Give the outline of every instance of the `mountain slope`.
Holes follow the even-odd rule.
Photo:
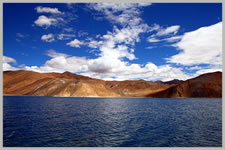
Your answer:
[[[30,71],[24,71],[20,70],[18,71],[8,71],[3,73],[3,91],[4,95],[18,95],[41,96],[93,96],[95,97],[100,96],[119,97],[120,95],[116,93],[105,88],[105,81],[91,78],[74,74],[67,72],[61,74],[59,73],[41,73]]]
[[[148,95],[148,97],[222,97],[222,73],[220,72],[215,72],[213,73],[209,73],[201,75],[195,78],[184,81],[176,85],[174,85],[166,89]]]
[[[184,81],[180,81],[176,80],[169,82],[156,82],[141,80],[112,81],[106,81],[75,74],[69,72],[59,73],[41,73],[30,71],[19,70],[17,71],[5,71],[3,74],[3,94],[6,95],[34,96],[57,96],[92,97],[222,97],[222,73],[218,72],[205,74],[195,78]]]

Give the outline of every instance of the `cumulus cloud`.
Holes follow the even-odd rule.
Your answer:
[[[118,70],[119,69],[123,70],[123,66],[126,66],[127,62],[123,61],[124,58],[131,60],[137,59],[136,58],[134,54],[134,49],[129,47],[129,45],[133,46],[135,42],[139,40],[139,33],[143,31],[141,29],[137,29],[137,30],[130,27],[119,29],[118,28],[114,26],[114,28],[113,32],[108,32],[104,35],[100,37],[100,41],[93,40],[91,39],[89,43],[88,41],[88,46],[92,48],[95,48],[99,51],[98,58],[89,61],[89,65],[88,66],[90,71],[99,74],[99,73],[114,72],[115,68]]]
[[[174,46],[179,50],[179,53],[169,58],[167,58],[167,62],[171,63],[175,63],[177,64],[191,66],[189,65],[208,64],[216,65],[218,64],[222,64],[222,22],[219,22],[219,23],[212,25],[204,27],[202,27],[194,31],[189,32],[185,33],[180,41],[173,45]]]
[[[49,50],[48,49],[46,55],[53,58],[61,56],[60,57],[62,56],[63,57],[68,57],[69,55],[63,53],[59,53],[52,49]]]
[[[144,22],[140,16],[142,12],[140,11],[143,7],[151,5],[150,3],[93,3],[88,5],[88,7],[95,10],[99,13],[100,11],[104,18],[110,21],[113,25],[113,31],[109,31],[104,35],[99,38],[102,39],[97,41],[93,39],[88,45],[89,47],[98,49],[100,52],[101,59],[95,61],[95,63],[100,62],[103,60],[111,60],[110,64],[111,63],[120,63],[118,62],[127,63],[121,61],[125,58],[131,60],[136,59],[134,52],[134,48],[135,43],[140,41],[140,33],[150,32],[158,29],[158,25],[154,25],[151,27],[144,23]],[[119,27],[115,25],[121,25]],[[110,71],[110,66],[109,69]]]
[[[102,41],[90,40],[90,42],[88,42],[88,46],[91,48],[96,48],[100,47],[100,46],[103,42]]]
[[[39,67],[37,66],[26,66],[22,69],[29,70],[31,70],[39,72],[59,72],[61,73],[66,71],[75,72],[88,71],[84,68],[87,68],[87,62],[88,60],[84,57],[79,57],[68,55],[63,53],[59,53],[53,50],[48,50],[46,54],[51,58],[45,62],[45,64]]]
[[[51,33],[50,34],[44,35],[41,37],[41,41],[42,40],[46,42],[51,42],[55,41],[54,35]]]
[[[192,75],[193,77],[205,73],[217,71],[222,71],[222,22],[212,25],[200,28],[194,31],[187,32],[182,35],[176,35],[177,31],[179,30],[180,26],[173,26],[163,29],[160,26],[157,33],[150,36],[147,40],[152,43],[161,42],[165,42],[174,43],[169,45],[177,48],[178,54],[172,56],[166,59],[167,63],[185,66],[186,69],[195,71],[196,72]],[[147,48],[154,48],[157,46],[150,46]],[[197,66],[202,64],[206,66],[203,67]]]
[[[98,36],[99,40],[95,40],[91,39],[88,43],[88,46],[96,49],[99,53],[98,55],[99,57],[95,59],[89,60],[88,65],[88,69],[93,73],[92,75],[102,78],[102,74],[110,78],[111,76],[124,71],[129,66],[128,62],[124,61],[124,59],[132,60],[137,59],[134,53],[134,48],[135,43],[140,41],[140,34],[146,32],[152,31],[157,29],[155,25],[151,27],[144,23],[140,16],[142,7],[150,5],[150,4],[126,3],[97,3],[93,4],[89,4],[89,8],[93,9],[101,13],[105,19],[109,20],[113,25],[113,30],[108,32],[102,36]],[[120,27],[116,26],[120,24]]]
[[[57,9],[59,8],[55,8],[45,7],[39,6],[35,8],[38,14],[39,13],[45,13],[58,14],[62,14],[62,12]]]
[[[82,46],[84,44],[84,42],[77,40],[79,39],[73,39],[75,40],[71,41],[65,45],[67,45],[73,47],[79,48],[81,44]]]
[[[109,31],[104,35],[98,37],[102,40],[89,40],[88,47],[95,48],[99,51],[98,58],[94,59],[89,59],[87,62],[88,72],[83,72],[82,74],[98,78],[107,79],[114,79],[118,80],[129,79],[141,78],[150,79],[151,76],[153,80],[156,78],[169,79],[174,77],[182,79],[190,77],[184,73],[183,73],[181,69],[174,68],[170,66],[162,66],[158,67],[151,63],[148,64],[143,67],[141,64],[131,64],[124,60],[124,58],[131,60],[137,59],[134,53],[134,47],[135,43],[140,41],[140,34],[145,32],[149,32],[160,29],[159,25],[155,24],[151,27],[144,23],[140,16],[141,12],[140,8],[146,5],[133,4],[129,3],[116,4],[112,3],[100,3],[96,4],[91,4],[89,5],[91,8],[103,13],[106,16],[104,17],[114,24],[122,25],[122,29],[114,25],[113,27],[113,31]],[[175,29],[171,28],[165,29],[164,33],[162,33],[162,29],[160,34],[166,34],[175,33]],[[176,73],[167,73],[168,69]],[[160,76],[160,73],[164,75]]]
[[[48,27],[57,23],[57,20],[54,18],[49,18],[43,15],[41,16],[39,16],[37,20],[34,22],[37,26],[44,27]]]
[[[45,15],[42,15],[37,18],[34,22],[34,24],[40,27],[47,28],[51,26],[58,27],[66,27],[62,30],[69,32],[71,32],[71,28],[67,28],[69,27],[65,26],[66,25],[73,20],[75,20],[77,17],[77,15],[72,12],[63,12],[61,11],[57,8],[45,7],[39,6],[34,9],[40,14],[41,13],[45,13]]]
[[[53,50],[48,50],[46,54],[51,58],[46,61],[41,67],[35,66],[23,66],[23,70],[31,70],[39,72],[59,72],[61,73],[67,71],[73,72],[77,73],[78,72],[82,75],[107,80],[111,79],[116,80],[120,80],[137,79],[139,78],[147,80],[161,80],[166,81],[174,79],[174,78],[183,80],[192,77],[182,71],[182,68],[173,67],[169,65],[165,65],[157,66],[151,62],[144,65],[136,64],[130,64],[126,61],[122,61],[114,58],[118,56],[113,57],[109,57],[108,55],[103,56],[93,59],[87,59],[86,57],[82,57],[72,56],[64,53],[60,53]]]
[[[10,64],[16,64],[16,60],[13,58],[5,56],[3,56],[3,61],[2,59],[3,63],[3,71],[12,70],[16,70],[18,69],[14,67]]]
[[[127,80],[138,79],[153,80],[157,80],[168,81],[173,79],[177,79],[184,80],[192,77],[193,76],[187,74],[182,71],[182,68],[171,67],[170,65],[166,65],[158,66],[150,62],[143,66],[139,64],[130,64],[126,62],[118,61],[118,59],[116,63],[110,63],[110,60],[106,60],[109,61],[110,67],[106,66],[102,68],[97,68],[98,64],[93,63],[95,68],[91,68],[93,69],[97,69],[87,72],[81,74],[85,75],[90,76],[97,78],[108,80]]]

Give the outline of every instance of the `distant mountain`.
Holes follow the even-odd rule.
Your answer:
[[[148,97],[222,97],[222,73],[220,72],[215,72],[213,73],[209,73],[201,75],[195,78],[184,81],[170,87],[154,93],[149,94]]]
[[[220,72],[211,73],[202,75],[193,79],[190,79],[186,81],[175,80],[167,82],[156,82],[141,80],[112,81],[106,81],[75,74],[69,72],[59,73],[41,73],[30,71],[19,70],[17,71],[5,71],[3,74],[3,94],[6,95],[33,96],[63,96],[86,97],[222,97],[222,73]]]
[[[156,83],[167,84],[172,85],[173,84],[177,84],[183,82],[183,80],[173,79],[175,80],[165,81],[161,81],[159,80],[155,81]]]
[[[174,79],[174,80],[163,82],[165,84],[177,84],[183,82],[183,80]]]

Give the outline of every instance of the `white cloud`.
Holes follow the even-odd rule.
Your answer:
[[[3,63],[3,71],[12,70],[17,70],[17,68],[16,68],[12,66],[11,67],[11,63],[16,64],[16,60],[13,58],[5,56],[3,56],[3,61],[2,59]]]
[[[171,42],[175,42],[181,40],[183,36],[174,36],[167,38],[163,39],[164,41]]]
[[[217,23],[217,24],[205,27],[202,27],[194,31],[185,33],[182,38],[179,42],[173,45],[174,46],[178,48],[180,52],[177,54],[169,58],[167,58],[167,62],[191,66],[189,65],[208,64],[214,64],[214,65],[218,64],[222,64],[222,22]]]
[[[207,73],[211,72],[215,72],[218,71],[222,72],[222,68],[206,68],[208,69],[203,69],[199,70],[196,72],[196,76]]]
[[[172,43],[170,42],[176,42],[182,39],[182,36],[173,36],[166,38],[162,38],[158,39],[153,36],[154,37],[149,36],[151,37],[148,37],[147,41],[151,43],[161,42],[164,41]]]
[[[65,34],[61,33],[63,34],[58,34],[58,37],[56,37],[60,40],[68,40],[76,36],[73,34]]]
[[[100,41],[92,40],[89,42],[88,41],[88,46],[91,48],[97,48],[104,42]]]
[[[183,37],[180,35],[176,35],[178,31],[180,28],[180,26],[178,25],[171,26],[166,28],[160,27],[160,26],[156,24],[150,29],[157,31],[155,34],[153,34],[147,38],[147,41],[151,43],[155,43],[162,42],[164,43],[160,43],[160,46],[171,46],[171,43],[176,42],[177,42]],[[156,45],[155,47],[157,47]]]
[[[58,8],[54,8],[38,6],[38,7],[35,8],[38,14],[39,13],[47,13],[48,16],[44,15],[39,16],[34,22],[35,25],[46,28],[51,27],[49,26],[62,27],[62,26],[64,27],[63,30],[67,32],[71,32],[73,29],[66,26],[68,23],[77,18],[77,15],[72,12],[66,11],[68,12],[63,12],[58,10]]]
[[[59,53],[53,50],[48,50],[47,55],[51,58],[45,62],[45,64],[39,67],[37,66],[23,66],[23,68],[21,69],[30,70],[41,72],[62,72],[68,71],[76,73],[80,71],[80,74],[95,78],[104,79],[125,80],[134,79],[157,80],[161,80],[166,81],[171,80],[175,78],[184,80],[189,78],[193,76],[191,76],[184,73],[181,68],[176,68],[169,65],[165,65],[157,66],[150,62],[145,65],[135,64],[129,64],[128,62],[117,59],[118,55],[116,53],[111,55],[113,56],[111,57],[108,55],[100,56],[94,59],[88,59],[84,57],[79,57],[68,55],[63,53]],[[127,49],[122,47],[119,49]]]
[[[50,33],[50,34],[44,35],[41,37],[41,41],[42,40],[46,42],[51,42],[55,41],[54,35]]]
[[[129,25],[131,26],[139,24],[143,21],[142,20],[139,16],[141,13],[141,12],[140,8],[145,7],[151,5],[150,3],[93,3],[88,5],[89,7],[89,8],[93,9],[102,13],[106,19],[108,19],[111,23],[115,24],[116,23],[122,25]]]
[[[87,62],[88,60],[84,57],[78,57],[69,55],[62,53],[55,52],[54,50],[48,50],[47,53],[48,56],[52,58],[51,59],[46,61],[45,64],[39,67],[38,66],[34,66],[28,67],[30,66],[26,66],[22,69],[29,70],[31,70],[39,72],[59,72],[61,73],[67,71],[73,72],[77,72],[86,71],[85,68],[87,68]]]
[[[162,40],[157,39],[152,37],[152,39],[150,36],[150,39],[149,37],[147,41],[152,43],[156,42],[160,42]]]
[[[95,70],[88,70],[90,71],[81,74],[85,75],[106,80],[106,79],[119,80],[128,80],[137,79],[154,80],[158,80],[167,81],[171,80],[176,79],[184,80],[193,77],[189,75],[184,73],[181,68],[176,68],[169,65],[156,66],[156,65],[150,62],[144,66],[142,68],[140,64],[128,64],[128,63],[117,60],[117,62],[113,61],[115,63],[111,63],[110,64],[111,60],[107,59],[108,63],[105,67],[98,68],[99,64],[97,64],[93,63],[93,68],[91,69],[97,69]],[[107,66],[109,65],[110,67]]]
[[[104,41],[106,42],[110,42],[115,45],[116,44],[123,43],[125,45],[133,45],[136,43],[134,42],[138,42],[140,41],[139,34],[144,32],[145,31],[146,31],[144,27],[139,26],[135,27],[129,27],[129,26],[125,28],[119,29],[115,26],[114,27],[114,32],[109,32],[106,34],[102,36],[102,39],[106,40]]]
[[[41,16],[39,16],[37,20],[34,22],[37,26],[44,27],[48,27],[57,23],[57,20],[54,18],[49,18],[43,15]]]
[[[59,8],[55,8],[45,7],[39,6],[35,8],[38,14],[39,13],[45,13],[58,14],[62,14],[62,12],[57,9]]]
[[[158,25],[154,25],[150,27],[146,24],[144,22],[140,16],[141,14],[141,8],[151,5],[150,3],[92,3],[94,4],[89,4],[89,7],[101,13],[108,20],[113,24],[114,24],[112,33],[108,31],[108,33],[100,37],[100,41],[93,40],[88,43],[89,47],[98,49],[100,52],[99,56],[103,57],[102,58],[102,59],[97,60],[101,62],[101,60],[106,60],[105,58],[112,61],[109,63],[119,63],[120,60],[122,63],[127,63],[122,61],[125,57],[126,58],[130,60],[136,59],[135,55],[134,54],[134,48],[135,43],[140,41],[140,34],[146,32],[150,32],[154,30],[156,30],[160,27]],[[122,29],[114,25],[117,24],[122,26]],[[113,60],[109,58],[107,58],[112,56]]]
[[[219,71],[218,66],[213,66],[197,71],[197,73],[193,75],[190,75],[184,72],[182,68],[173,67],[170,65],[164,65],[158,66],[151,62],[144,65],[138,64],[132,64],[117,58],[121,56],[116,53],[119,52],[126,52],[127,47],[120,47],[118,51],[114,51],[114,53],[104,53],[108,51],[106,51],[98,57],[94,59],[88,59],[84,57],[78,57],[56,52],[57,51],[51,50],[47,51],[47,55],[52,58],[44,63],[41,67],[33,66],[30,67],[26,65],[23,69],[27,70],[31,70],[41,72],[63,72],[68,71],[76,73],[78,72],[82,75],[107,80],[128,80],[137,79],[154,80],[158,80],[167,81],[175,79],[184,80],[194,77],[198,75],[212,71]]]
[[[180,26],[178,25],[173,25],[175,26],[171,26],[164,29],[163,28],[159,30],[156,34],[156,36],[162,36],[170,34],[176,34],[180,28]]]
[[[46,55],[53,58],[61,56],[60,57],[62,56],[63,57],[68,57],[69,55],[63,53],[59,53],[52,49],[49,50],[48,49]]]
[[[198,66],[194,66],[189,68],[188,67],[185,69],[192,70],[198,70],[203,68]]]
[[[109,32],[101,37],[102,41],[93,41],[89,42],[89,46],[94,48],[98,48],[98,49],[100,52],[99,56],[102,57],[94,61],[96,64],[99,60],[99,64],[107,64],[102,61],[111,61],[110,64],[116,64],[124,58],[126,58],[130,60],[136,59],[135,55],[132,53],[134,53],[134,49],[129,47],[128,45],[134,45],[135,42],[139,40],[139,33],[143,31],[144,30],[131,28],[130,27],[119,29],[116,27],[114,27],[114,32]]]
[[[84,42],[77,40],[79,39],[73,39],[75,40],[71,41],[65,45],[67,45],[73,47],[79,48],[81,44],[82,46],[84,44]]]
[[[3,63],[16,63],[16,60],[10,57],[4,56],[3,57]]]
[[[92,8],[93,7],[95,9],[99,11],[103,11],[107,10],[112,9],[113,12],[123,11],[127,9],[139,7],[143,7],[151,5],[151,3],[97,3],[93,4],[90,4]]]

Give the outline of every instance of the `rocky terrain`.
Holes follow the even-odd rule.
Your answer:
[[[154,93],[149,94],[148,96],[151,97],[222,97],[222,73],[220,72],[215,72],[213,73],[209,73],[201,75],[195,78],[180,82],[180,83],[173,85],[170,87]]]
[[[63,96],[86,97],[222,97],[222,72],[217,72],[205,74],[195,78],[184,81],[176,80],[171,81],[167,82],[156,81],[156,82],[141,80],[112,81],[106,81],[92,78],[75,74],[69,72],[59,73],[41,73],[30,71],[19,70],[17,71],[7,71],[3,72],[3,95],[31,96]]]

